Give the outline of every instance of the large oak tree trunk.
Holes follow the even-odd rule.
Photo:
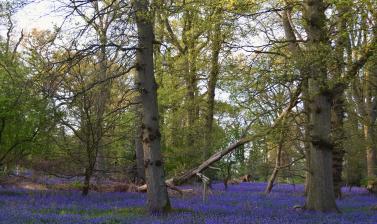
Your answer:
[[[165,177],[161,149],[161,135],[159,129],[159,119],[157,99],[157,86],[154,75],[153,52],[154,33],[151,18],[152,15],[148,9],[149,5],[148,0],[134,0],[134,4],[136,13],[136,21],[137,25],[139,46],[137,52],[137,74],[139,82],[138,85],[140,91],[143,108],[142,138],[144,153],[144,163],[146,172],[146,176],[148,205],[149,212],[154,213],[163,213],[171,209],[167,189],[165,183]]]
[[[309,79],[309,84],[310,132],[310,151],[308,193],[305,208],[309,210],[328,212],[335,212],[339,210],[336,205],[333,186],[332,165],[332,151],[333,145],[330,138],[331,126],[331,94],[328,86],[328,82],[325,53],[328,49],[327,33],[326,28],[325,3],[321,0],[304,0],[304,15],[307,33],[308,37],[309,61],[310,74]]]

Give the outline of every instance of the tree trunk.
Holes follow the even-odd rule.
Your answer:
[[[309,144],[310,138],[310,128],[309,104],[308,97],[309,99],[308,86],[308,82],[307,78],[305,78],[303,86],[304,86],[303,91],[303,95],[304,115],[304,150],[306,162],[306,173],[304,187],[304,194],[306,197],[308,193],[308,189],[310,178],[309,180],[310,154],[310,142]]]
[[[330,141],[330,126],[331,128],[330,118],[331,110],[329,97],[321,93],[317,93],[318,95],[314,96],[312,100],[311,107],[311,135],[310,160],[307,202],[306,209],[326,212],[337,211],[337,207],[335,203],[335,199],[333,187],[332,164],[332,145]],[[312,82],[310,85],[311,92],[315,91],[318,92],[318,83]]]
[[[82,191],[82,195],[85,196],[87,196],[89,192],[90,188],[90,182],[92,174],[92,171],[90,169],[86,168],[85,172],[84,183]]]
[[[376,159],[377,161],[376,154],[376,150],[374,142],[375,140],[373,139],[375,135],[373,126],[369,124],[365,124],[364,127],[364,136],[366,144],[367,162],[367,174],[368,180],[367,187],[369,190],[373,190],[373,186],[377,180],[377,166]],[[370,123],[372,122],[367,122]]]
[[[219,21],[215,25],[213,32],[213,36],[211,50],[211,68],[208,79],[207,96],[207,111],[205,123],[205,130],[204,134],[205,140],[205,146],[203,154],[203,160],[205,160],[209,157],[210,153],[210,149],[212,144],[213,130],[213,119],[214,113],[215,97],[215,93],[218,76],[220,68],[219,63],[219,56],[222,44],[221,31],[221,25]],[[218,14],[219,12],[215,13]]]
[[[328,44],[326,28],[325,3],[321,0],[304,0],[304,15],[308,39],[308,48],[311,53],[309,66],[310,70],[309,83],[310,130],[310,152],[308,190],[308,194],[305,209],[326,212],[337,212],[338,209],[336,205],[333,185],[332,166],[332,150],[333,146],[330,139],[331,125],[331,94],[327,82],[329,81],[327,76],[326,59],[325,57]]]
[[[274,185],[275,180],[277,176],[279,169],[279,168],[275,166],[271,175],[268,181],[267,188],[266,186],[265,193],[268,194],[271,192]]]
[[[229,161],[226,165],[226,171],[224,179],[224,190],[226,191],[228,188],[228,184],[231,179],[231,173],[232,163],[233,165],[232,161]]]
[[[101,46],[98,53],[99,62],[99,69],[97,72],[96,82],[102,82],[95,91],[94,98],[94,110],[95,121],[93,129],[94,138],[93,139],[94,143],[93,144],[95,152],[95,166],[97,170],[104,171],[106,170],[106,159],[105,161],[106,154],[103,147],[104,125],[104,118],[106,110],[108,107],[108,103],[110,99],[111,82],[108,78],[108,59],[106,45],[108,44],[107,33],[107,28],[103,25],[102,25],[100,29],[96,30],[99,38],[99,42]],[[101,23],[104,24],[103,18],[104,17],[100,16]],[[108,81],[103,82],[104,79]]]
[[[138,94],[135,98],[134,115],[135,113],[135,122],[134,120],[136,131],[135,129],[134,144],[135,150],[136,174],[136,178],[135,182],[138,184],[143,184],[145,181],[145,174],[144,159],[144,155],[142,139],[142,129],[143,115],[142,111],[141,98]],[[135,78],[135,85],[137,86],[140,81],[136,75]]]
[[[135,124],[137,128],[136,127],[135,140],[135,145],[136,165],[136,180],[137,184],[143,183],[145,180],[145,174],[144,159],[144,155],[142,139],[142,131],[141,126],[142,122],[142,118],[141,107],[140,109],[138,104],[135,113],[136,111],[136,120]]]
[[[342,181],[343,161],[345,152],[344,149],[344,142],[345,138],[344,125],[345,103],[344,95],[345,87],[343,83],[339,82],[334,86],[333,97],[332,122],[332,138],[334,146],[333,151],[333,170],[334,192],[336,198],[341,198],[342,194],[341,189],[342,185]],[[338,27],[338,36],[336,41],[335,54],[336,59],[335,70],[335,80],[342,80],[342,76],[344,73],[345,62],[344,55],[346,49],[349,42],[348,34],[347,29],[347,22],[344,16],[349,9],[347,5],[339,5],[337,8],[339,12],[337,29]]]
[[[96,157],[95,148],[93,140],[93,136],[91,130],[92,127],[89,123],[90,117],[88,116],[89,112],[89,108],[85,106],[83,107],[85,111],[81,111],[81,118],[82,118],[80,126],[81,126],[81,131],[83,135],[83,138],[84,142],[82,142],[82,148],[85,148],[87,163],[85,168],[84,177],[84,181],[83,185],[82,194],[83,196],[87,196],[89,192],[90,188],[90,182],[93,174],[93,170],[95,162]]]
[[[148,0],[134,0],[134,4],[136,13],[136,21],[137,25],[139,46],[137,52],[137,74],[139,82],[138,85],[140,91],[143,108],[142,139],[144,154],[144,164],[146,172],[147,194],[147,199],[148,209],[150,213],[165,213],[171,208],[167,190],[165,183],[165,177],[161,149],[161,135],[159,129],[159,119],[157,97],[157,86],[154,75],[153,52],[154,33],[153,26],[150,16],[152,16],[151,12],[148,10],[149,4]]]
[[[366,98],[365,103],[364,124],[364,136],[366,144],[367,162],[367,174],[368,180],[367,187],[372,193],[376,191],[375,185],[377,185],[377,162],[376,151],[377,149],[375,137],[376,127],[375,128],[377,113],[377,101],[376,96],[375,85],[377,82],[377,73],[375,72],[377,69],[374,65],[368,65],[365,74],[365,84],[364,82],[365,90],[365,94]]]
[[[343,127],[344,111],[344,106],[343,91],[334,94],[333,117],[333,129],[332,131],[334,148],[332,153],[333,157],[333,173],[334,189],[334,193],[336,198],[341,198],[342,194],[341,192],[342,182],[343,160],[345,152],[343,143],[345,138],[345,135]]]
[[[195,49],[190,49],[184,56],[186,61],[185,70],[186,81],[187,89],[186,98],[187,116],[187,148],[194,148],[195,146],[197,135],[195,128],[195,124],[197,120],[198,116],[197,111],[198,106],[196,101],[197,89],[197,82],[196,71],[194,62],[195,58],[193,56]]]
[[[275,164],[275,166],[271,175],[268,181],[268,184],[265,190],[265,193],[268,194],[271,192],[274,185],[275,180],[278,174],[279,170],[281,166],[281,159],[282,151],[284,140],[284,127],[279,127],[282,129],[280,133],[279,139],[279,143],[277,149]],[[284,126],[284,121],[283,124]]]

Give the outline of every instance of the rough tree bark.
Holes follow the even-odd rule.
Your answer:
[[[170,210],[171,207],[165,182],[165,177],[161,149],[161,135],[159,129],[159,122],[157,98],[157,86],[154,75],[153,53],[154,31],[151,16],[152,16],[149,10],[149,0],[134,0],[133,4],[135,8],[136,15],[135,15],[138,34],[138,40],[139,44],[137,52],[137,74],[139,82],[138,85],[141,96],[141,100],[143,108],[142,138],[144,153],[144,163],[146,172],[147,194],[147,198],[148,209],[150,213],[164,213]]]
[[[328,81],[325,55],[328,48],[328,40],[326,28],[325,3],[321,0],[304,0],[304,16],[308,38],[308,49],[310,53],[310,69],[309,84],[310,132],[310,152],[308,192],[305,209],[326,212],[337,212],[338,210],[335,200],[332,171],[332,151],[333,145],[330,140],[331,124],[331,94],[328,85]]]

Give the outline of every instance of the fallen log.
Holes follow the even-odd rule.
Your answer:
[[[177,192],[178,192],[182,197],[184,193],[192,193],[193,191],[193,189],[180,189],[172,184],[168,183],[166,183],[167,188]],[[147,190],[147,185],[145,184],[143,185],[142,185],[138,187],[137,186],[137,191],[140,192],[146,192]]]
[[[147,190],[147,185],[145,184],[143,185],[142,185],[138,187],[137,188],[137,192],[146,192]]]
[[[242,176],[239,178],[241,181],[242,182],[248,182],[252,181],[252,176],[249,174]]]

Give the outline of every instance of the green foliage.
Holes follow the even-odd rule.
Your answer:
[[[349,184],[359,184],[366,180],[366,145],[363,128],[373,111],[364,111],[372,108],[376,98],[375,49],[366,54],[375,44],[376,5],[373,1],[327,0],[326,27],[320,27],[329,33],[321,33],[327,40],[318,45],[308,40],[302,6],[294,1],[225,0],[180,1],[154,1],[149,15],[137,14],[138,19],[153,19],[155,33],[154,56],[164,163],[168,176],[175,176],[198,165],[212,154],[245,136],[259,136],[255,140],[241,147],[215,164],[222,172],[215,171],[209,175],[222,179],[230,166],[233,177],[249,174],[255,179],[265,181],[271,173],[277,156],[276,149],[281,142],[283,152],[282,165],[286,165],[305,154],[309,144],[306,138],[306,113],[303,102],[309,102],[311,97],[321,91],[334,95],[333,87],[343,86],[344,90],[346,139],[342,140],[344,144],[345,156],[343,180]],[[69,39],[72,33],[63,38],[64,32],[60,34],[49,31],[33,31],[28,41],[27,55],[12,54],[3,36],[0,49],[0,165],[12,164],[20,158],[25,157],[52,171],[66,170],[67,174],[82,174],[90,162],[99,156],[93,146],[96,142],[94,131],[103,128],[100,151],[105,159],[105,171],[118,171],[111,176],[125,177],[135,162],[135,139],[138,123],[133,109],[128,105],[135,102],[134,78],[126,68],[134,63],[134,46],[135,41],[134,18],[129,17],[128,1],[106,1],[96,9],[89,2],[74,8],[87,23],[89,32],[77,34],[78,40]],[[95,105],[101,84],[92,85],[99,78],[98,40],[103,40],[104,34],[109,35],[106,50],[109,55],[107,72],[118,77],[111,80],[109,99],[101,128],[93,125],[98,117]],[[320,80],[317,92],[308,93],[305,85],[298,101],[283,124],[271,127],[290,102],[299,83],[304,82],[310,75]],[[306,168],[303,160],[278,173],[295,181],[302,181]],[[283,13],[288,13],[294,35],[299,41],[287,40],[282,22]],[[218,64],[219,70],[215,80],[211,80],[213,69],[215,43],[218,38],[221,43]],[[215,93],[213,117],[208,118],[210,107],[210,80],[215,82]],[[60,41],[64,43],[69,42],[73,49],[64,49],[55,44]],[[98,31],[105,19],[111,23],[106,30]],[[345,77],[354,66],[360,66],[352,76]],[[81,44],[88,48],[81,52],[77,49]],[[64,105],[52,110],[52,106],[60,103]],[[28,64],[20,63],[26,57]],[[297,50],[290,50],[295,43]],[[96,10],[103,10],[96,16]],[[371,124],[375,130],[375,120]],[[214,123],[208,128],[209,121]],[[67,95],[76,95],[72,99]]]
[[[43,141],[43,135],[49,132],[50,124],[54,121],[50,119],[51,112],[48,108],[48,103],[38,91],[29,70],[24,65],[20,63],[18,55],[8,53],[2,48],[0,54],[0,59],[1,63],[0,70],[0,165],[11,165],[20,159],[25,157],[36,151],[44,150],[40,146]]]

